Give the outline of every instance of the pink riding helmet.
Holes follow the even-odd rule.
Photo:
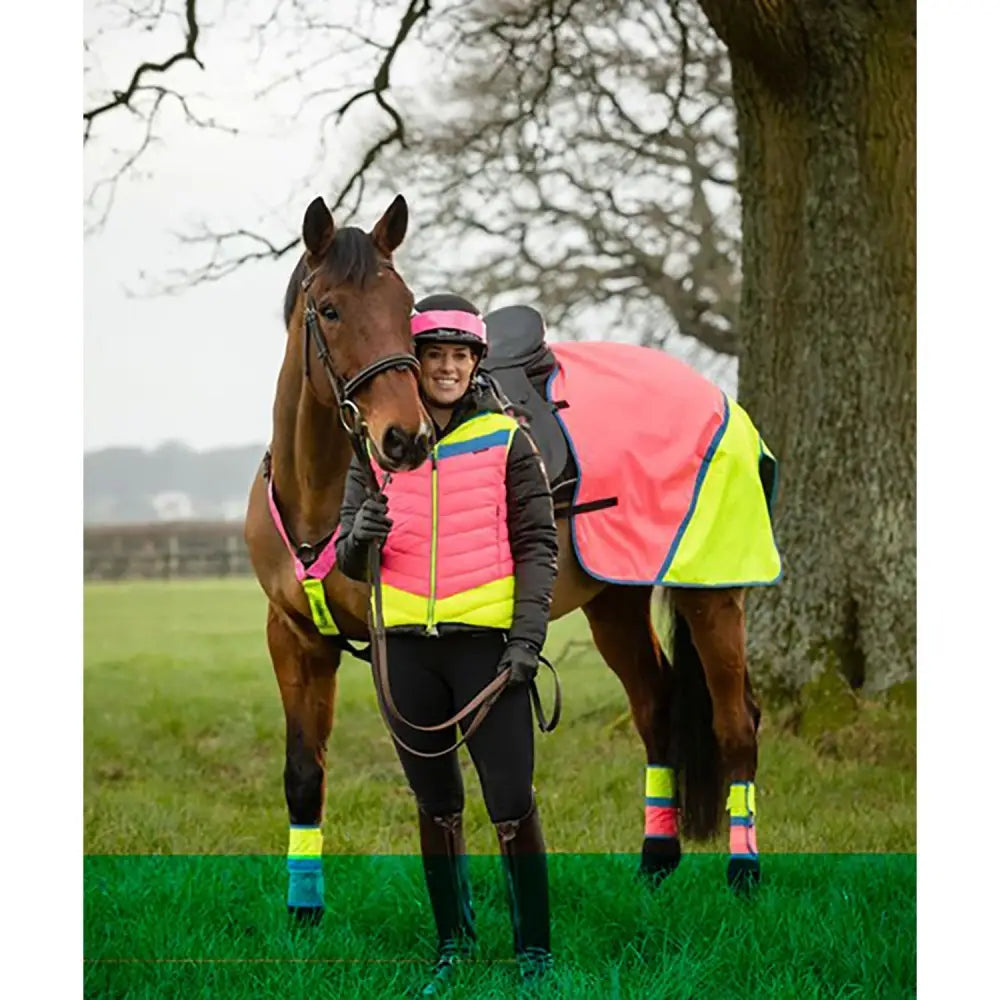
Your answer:
[[[488,349],[486,324],[478,310],[467,300],[454,294],[439,294],[427,297],[416,304],[414,313],[411,317],[411,330],[415,345],[431,342],[456,343],[466,344],[475,349],[480,359],[486,355]]]

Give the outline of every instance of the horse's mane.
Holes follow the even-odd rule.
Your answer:
[[[371,276],[377,272],[379,261],[370,235],[358,227],[346,227],[337,231],[322,266],[331,272],[331,280],[337,284],[349,282],[363,286]],[[308,272],[304,255],[296,265],[290,277],[284,299],[284,321],[287,328],[296,304],[303,280]]]

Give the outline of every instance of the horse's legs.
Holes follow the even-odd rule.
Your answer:
[[[729,784],[727,807],[730,814],[730,856],[728,878],[731,885],[742,886],[760,880],[760,866],[757,848],[755,779],[757,764],[757,731],[760,715],[748,679],[745,644],[744,589],[690,590],[674,590],[675,607],[688,623],[692,640],[701,663],[712,702],[713,727],[719,747],[723,772]]]
[[[322,835],[321,826],[325,794],[325,754],[332,725],[339,651],[318,638],[315,646],[306,647],[273,607],[268,608],[267,641],[282,699],[286,721],[286,756],[284,784],[290,823],[288,858],[289,881],[287,903],[290,913],[304,922],[317,923],[323,914]]]
[[[672,686],[670,671],[652,625],[650,610],[651,588],[609,586],[584,606],[597,649],[624,686],[635,726],[645,746],[647,759],[645,786],[645,832],[640,870],[657,882],[676,868],[681,856],[675,792],[677,753],[671,737],[670,719]]]

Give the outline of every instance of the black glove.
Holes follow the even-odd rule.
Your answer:
[[[366,497],[358,509],[351,530],[351,540],[361,544],[366,544],[372,541],[383,542],[387,537],[392,526],[392,522],[387,515],[387,499],[384,494],[380,493],[373,496]]]
[[[511,672],[508,685],[527,684],[535,678],[538,670],[538,653],[532,645],[520,640],[513,640],[507,644],[498,664],[497,672],[501,674],[506,668],[511,667]]]

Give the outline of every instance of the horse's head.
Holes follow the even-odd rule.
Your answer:
[[[419,398],[410,326],[413,295],[393,267],[392,254],[401,243],[407,229],[408,211],[404,198],[398,195],[369,234],[353,226],[337,230],[332,215],[321,197],[314,200],[306,210],[303,223],[305,277],[301,284],[304,303],[302,331],[305,379],[320,402],[337,412],[347,431],[368,436],[376,461],[387,471],[409,470],[421,464],[430,452],[432,427]]]

